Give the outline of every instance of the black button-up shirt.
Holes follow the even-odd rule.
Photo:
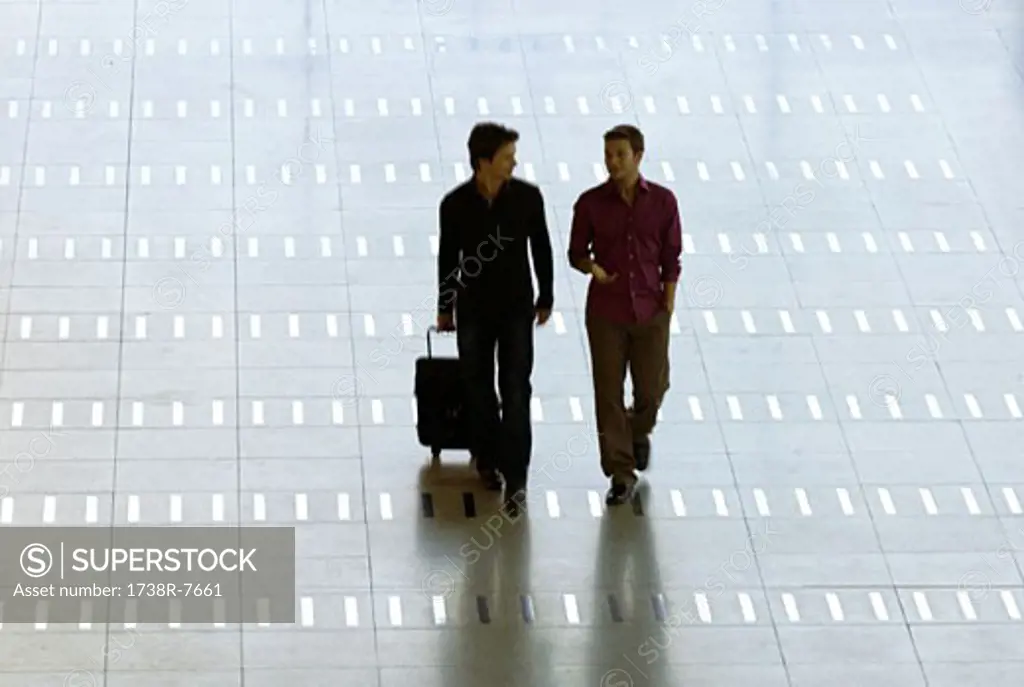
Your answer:
[[[443,198],[439,211],[440,228],[438,266],[438,314],[452,314],[457,308],[460,317],[489,313],[500,316],[531,311],[535,308],[551,309],[553,305],[553,255],[542,196],[538,187],[518,179],[508,181],[493,201],[489,202],[479,191],[474,180],[470,179],[454,189]],[[536,301],[530,263],[531,255],[537,282]]]

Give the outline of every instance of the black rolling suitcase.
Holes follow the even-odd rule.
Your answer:
[[[418,439],[421,445],[430,447],[434,460],[438,459],[442,450],[469,450],[469,436],[463,411],[464,400],[461,374],[458,357],[436,357],[432,356],[431,333],[438,330],[431,326],[427,331],[427,355],[415,361],[415,392],[417,407],[417,427]]]

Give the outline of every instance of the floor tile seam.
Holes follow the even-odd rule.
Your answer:
[[[4,335],[0,339],[0,382],[2,382],[6,368],[8,337],[11,316],[10,311],[13,290],[11,286],[15,283],[18,261],[13,253],[9,261],[6,257],[0,261],[0,266],[7,268],[2,270],[10,275],[10,284],[3,284],[2,308],[0,308],[0,326]],[[31,125],[31,117],[27,117],[22,130],[21,163],[21,172],[18,184],[18,194],[14,209],[15,219],[12,240],[17,245],[23,216],[24,198],[27,185],[29,142],[29,133]],[[39,43],[41,39],[39,35],[43,20],[43,8],[40,2],[35,13],[35,34],[33,44],[31,83],[28,96],[30,101],[34,99],[37,83],[35,76],[39,68],[40,52]]]
[[[706,339],[725,339],[728,343],[739,340],[766,343],[782,339],[801,341],[847,342],[851,339],[888,343],[893,340],[918,342],[907,350],[907,355],[920,347],[921,338],[938,339],[930,330],[869,332],[865,330],[823,334],[818,332],[774,331],[708,331],[706,322],[716,314],[751,314],[747,308],[709,310],[704,315],[704,327],[700,328],[693,322],[681,322],[678,331],[670,332],[670,347],[685,345],[682,337],[691,336]],[[263,336],[261,331],[260,336],[244,335],[240,332],[235,334],[241,344],[262,345],[290,344],[300,346],[307,343],[324,344],[354,340],[360,345],[379,344],[390,338],[397,338],[403,342],[418,338],[416,334],[404,334],[399,337],[354,332],[337,336],[317,332],[310,336],[275,335]],[[147,324],[150,315],[137,312],[125,312],[125,318],[134,318],[136,326],[134,337],[130,327],[122,327],[122,335],[131,339],[127,342],[138,347],[170,345],[184,347],[193,345],[222,346],[232,342],[231,338],[218,335],[173,336],[161,331],[151,337],[147,326],[145,336],[139,336],[139,320]],[[5,341],[26,346],[60,344],[70,346],[88,346],[116,343],[117,339],[106,336],[88,336],[64,337],[38,333],[34,336],[20,336],[10,332]],[[75,317],[102,320],[111,316],[106,312],[100,313],[80,312],[69,316],[45,312],[23,312],[9,315],[9,321],[19,320],[23,326],[35,318],[44,320]],[[1023,330],[987,330],[972,332],[972,335],[994,343],[1005,344],[1007,340],[1020,338]],[[988,367],[996,365],[983,355],[972,357],[931,358],[927,361],[933,365],[962,365],[968,363],[980,363]],[[297,313],[293,311],[265,312],[255,313],[251,311],[236,314],[262,320],[263,315],[298,317],[302,315],[319,318],[326,313],[310,311]],[[873,359],[863,358],[850,361],[854,367],[876,365],[881,368],[892,366],[893,361],[886,356]],[[40,366],[9,369],[18,371],[31,372],[53,370],[78,371],[87,368]],[[566,327],[547,340],[546,345],[561,343],[570,331]],[[217,322],[224,318],[224,313],[199,313],[192,316]],[[750,358],[748,353],[716,354],[714,360]],[[575,312],[555,309],[555,328],[559,327],[557,315],[585,316],[585,310]],[[270,366],[251,364],[239,365],[244,369],[281,369]],[[807,365],[807,360],[793,359],[782,362],[789,366]],[[579,327],[572,327],[574,333],[585,334],[585,323]],[[176,365],[164,363],[165,368],[153,367],[138,369],[174,369]],[[226,365],[208,365],[200,369],[219,369]],[[700,322],[694,311],[682,311],[694,315],[689,319]],[[363,322],[369,313],[357,312],[351,316],[363,315]],[[395,312],[387,314],[408,315],[412,313]],[[155,317],[157,325],[167,323]],[[316,365],[306,365],[305,369],[316,369]],[[829,359],[828,364],[836,365],[837,361]],[[108,368],[98,367],[98,371],[109,371]],[[816,309],[827,316],[827,311]],[[303,366],[292,364],[293,368]]]
[[[229,176],[230,181],[231,217],[232,224],[231,228],[230,255],[231,273],[232,316],[233,337],[225,341],[233,346],[233,366],[224,366],[221,370],[234,372],[234,401],[236,409],[242,407],[241,397],[241,376],[243,369],[240,363],[239,352],[242,341],[239,302],[240,295],[239,268],[239,252],[238,189],[237,177],[238,167],[237,157],[236,100],[232,95],[228,104],[228,119],[229,143],[231,152]],[[235,517],[241,537],[241,527],[245,521],[242,510],[243,496],[242,460],[243,448],[241,422],[225,423],[225,429],[234,429],[235,497]],[[229,7],[227,15],[229,45],[227,52],[229,79],[229,93],[235,94],[235,47],[234,34],[235,14],[234,7]],[[122,331],[128,332],[128,312],[122,312]],[[240,685],[245,683],[244,669],[240,669]],[[118,402],[123,404],[123,397],[119,397]]]
[[[955,592],[963,591],[957,585],[901,584],[897,585],[885,584],[779,584],[773,583],[763,587],[757,584],[739,585],[733,583],[723,588],[733,593],[798,591],[811,593],[891,591],[894,595],[902,591]],[[603,594],[601,599],[622,587],[617,583],[609,583],[602,586],[594,586],[589,579],[576,584],[558,586],[548,583],[527,587],[523,586],[505,587],[496,592],[490,589],[490,583],[482,581],[476,586],[463,590],[469,594],[475,596],[501,595],[527,593],[547,596],[571,593],[577,596],[580,589],[592,594],[597,590]],[[319,584],[304,584],[302,589],[315,593],[330,595],[358,594],[368,597],[384,597],[390,595],[406,595],[411,598],[425,596],[421,586],[394,583],[376,586],[372,589],[364,585],[326,586]],[[671,583],[659,586],[639,583],[631,588],[652,592],[666,592],[692,594],[706,588],[696,580],[693,584]],[[1015,591],[1024,594],[1024,583],[998,585],[998,590]],[[302,561],[337,559],[337,556],[303,556]],[[367,556],[350,556],[361,559]]]
[[[373,490],[382,499],[394,496],[403,497],[402,506],[420,502],[418,497],[446,495],[442,506],[434,505],[438,511],[432,517],[413,512],[411,508],[402,508],[398,516],[376,514],[359,519],[350,515],[344,517],[317,515],[276,517],[266,520],[297,525],[318,526],[323,524],[384,525],[414,522],[440,527],[479,524],[498,497],[480,487],[433,489],[420,490],[412,487]],[[646,512],[629,516],[643,522],[663,524],[690,522],[694,527],[716,523],[724,525],[738,524],[741,519],[749,525],[768,525],[774,523],[794,523],[844,525],[855,529],[869,521],[868,508],[858,515],[825,514],[807,515],[800,514],[768,515],[752,518],[737,514],[722,515],[710,512],[680,515],[664,507],[667,500],[659,497],[656,505],[649,501],[642,505]],[[195,503],[195,497],[236,497],[235,492],[226,490],[205,492],[182,490],[157,491],[136,489],[64,491],[52,490],[35,492],[21,492],[2,497],[6,503],[37,502],[45,498],[57,503],[61,500],[95,499],[101,495],[112,495],[115,500],[128,499],[133,503],[152,505],[155,500],[173,504]],[[1020,524],[1020,515],[1007,513],[934,515],[915,513],[901,516],[882,514],[887,524],[898,526],[910,524],[969,524],[981,526]],[[313,497],[317,509],[340,496],[349,497],[353,493],[344,491],[278,490],[245,487],[237,496],[241,504],[248,505],[257,496],[261,505],[267,496],[279,503],[279,497],[303,497],[301,503],[309,505],[305,498]],[[607,514],[596,515],[588,510],[581,500],[569,507],[575,512],[541,516],[541,521],[548,523],[558,522],[570,527],[598,521]],[[600,494],[602,478],[594,476],[592,485],[543,490],[548,496],[571,493],[577,496]],[[458,496],[471,497],[484,512],[469,516],[453,510]],[[960,551],[966,554],[982,553],[975,549],[932,549],[933,553]],[[192,521],[201,524],[204,520],[192,518],[171,521],[185,526]],[[251,514],[246,511],[244,521],[253,520]],[[890,553],[900,553],[900,549],[884,549]],[[162,518],[145,518],[160,523]],[[667,493],[680,492],[668,488]],[[742,498],[736,498],[737,507]],[[55,518],[52,523],[64,520]]]
[[[669,627],[678,630],[715,633],[732,630],[769,631],[772,622],[778,623],[780,636],[796,632],[893,630],[898,626],[907,625],[909,635],[928,629],[972,630],[978,632],[993,631],[1008,634],[1016,630],[1017,621],[953,620],[912,620],[908,622],[876,619],[820,619],[792,621],[784,617],[761,620],[724,620],[672,626],[653,615],[642,618],[604,619],[591,622],[567,623],[543,623],[536,620],[518,622],[495,615],[486,622],[476,619],[462,619],[441,624],[432,624],[427,621],[404,622],[400,624],[366,625],[351,626],[341,622],[314,623],[303,627],[283,627],[279,629],[256,627],[244,627],[238,631],[242,636],[241,642],[252,641],[252,637],[286,634],[315,634],[336,633],[340,635],[394,633],[460,633],[470,628],[485,629],[500,632],[512,630],[529,633],[614,631],[659,630]],[[191,635],[217,635],[219,639],[234,631],[201,623],[183,623],[181,628],[147,627],[145,636],[169,640]],[[112,622],[94,630],[53,629],[48,622],[45,628],[9,630],[0,631],[0,636],[37,636],[41,632],[56,636],[86,638],[104,632],[116,632],[119,623]],[[672,623],[672,613],[667,620]]]
[[[986,228],[1004,256],[1008,254],[995,230],[988,212],[985,207],[969,174],[965,174],[965,180],[969,185],[975,202],[986,221]],[[913,45],[909,40],[902,20],[896,20],[904,34],[904,38],[907,42],[907,49],[916,70],[927,95],[930,100],[935,103],[934,96],[930,83],[919,62],[914,55]],[[956,156],[960,168],[966,172],[958,144],[950,131],[940,107],[938,111],[940,121],[950,147]],[[970,434],[961,421],[960,426],[965,443],[971,450],[971,457],[978,474],[984,474],[971,440]],[[938,370],[947,394],[950,392],[950,385],[942,365],[937,363]],[[995,502],[995,496],[990,485],[986,482],[986,488],[990,502]],[[1024,567],[1020,562],[1015,560],[1018,574],[1024,578]],[[1024,295],[1024,291],[1015,279],[1014,284],[1018,295]]]
[[[973,465],[978,474],[984,476],[985,473],[977,455],[972,437],[973,433],[968,431],[963,420],[956,421],[959,426],[964,444],[968,447]],[[999,486],[998,482],[994,483],[990,480],[984,478],[981,487],[985,492],[989,503],[994,504],[999,503],[994,490]],[[1024,578],[1024,563],[1012,556],[1019,577]],[[1014,543],[1010,540],[1009,531],[1003,530],[1004,546],[1008,546],[1014,551]],[[1010,514],[1006,515],[998,514],[1001,524],[1008,528],[1010,518],[1016,519]],[[948,390],[948,385],[945,380],[945,376],[940,366],[940,373]],[[1004,489],[1011,488],[1003,484]]]
[[[922,655],[911,627],[909,610],[903,599],[898,596],[896,601],[908,639],[911,645],[917,666],[927,685],[928,680],[924,671]],[[860,496],[866,503],[868,496],[860,470],[854,457],[853,446],[845,423],[840,423],[839,431],[842,437],[849,459],[849,466],[860,484]],[[883,540],[878,521],[874,513],[869,511],[868,516],[871,521],[877,548],[882,550],[884,563],[889,580],[895,584],[896,578],[889,557],[884,553],[885,549]],[[900,265],[895,263],[895,268],[900,276],[904,293],[908,301],[912,302],[910,286]],[[826,372],[820,343],[812,338],[811,343],[818,358],[820,374],[824,376]],[[878,222],[882,222],[882,216],[875,199],[868,193],[872,209]],[[835,397],[837,393],[829,385],[828,392],[834,408],[841,407],[837,405],[839,399]],[[922,326],[916,309],[911,315],[917,320],[918,327]],[[994,231],[989,222],[989,232]],[[848,134],[846,143],[850,144]],[[856,155],[856,147],[853,147],[854,152]],[[932,98],[930,91],[927,95]],[[980,468],[975,464],[980,473]],[[845,127],[843,133],[847,133]],[[974,198],[977,202],[977,194]]]
[[[1009,45],[1005,39],[1004,34],[1007,30],[997,24],[992,27],[1000,43],[1006,52],[1008,59],[1017,73],[1023,83],[1024,81],[1024,66],[1021,62],[1019,56],[1014,57],[1013,46]],[[987,2],[984,6],[986,10],[990,8],[992,2]]]
[[[787,681],[791,686],[793,681],[788,660],[782,646],[778,623],[774,614],[769,611],[772,630],[779,656]],[[746,162],[758,170],[757,159],[753,151],[740,115],[736,112],[734,116],[739,128],[747,158]],[[749,543],[753,544],[755,531],[747,513],[747,505],[740,498],[740,510],[743,517]],[[715,64],[729,91],[729,72],[723,63],[715,41],[713,49],[715,56]],[[755,177],[762,204],[770,217],[770,207],[761,174],[756,174]],[[694,336],[705,378],[710,379],[707,363],[699,337]],[[762,589],[766,586],[766,578],[760,557],[754,555],[753,560]],[[725,426],[716,406],[714,412],[722,443],[727,446]],[[727,452],[729,456],[729,464],[733,479],[733,487],[739,492],[739,479],[732,458],[732,454]],[[793,284],[793,271],[788,262],[784,262],[786,272],[789,276],[789,281]],[[731,277],[723,270],[726,277],[733,281]],[[721,299],[723,294],[719,294],[717,301]],[[815,61],[816,68],[821,68]],[[774,223],[769,227],[774,230]]]
[[[773,262],[777,263],[793,261],[802,262],[806,266],[814,260],[830,269],[834,267],[831,263],[838,260],[881,262],[899,264],[900,260],[940,260],[946,258],[973,260],[988,254],[995,254],[1008,259],[1001,251],[979,250],[943,250],[924,252],[903,250],[869,251],[860,252],[836,250],[824,251],[795,251],[777,248],[750,255],[766,263]],[[434,266],[437,256],[433,253],[405,250],[401,253],[368,254],[312,255],[295,256],[287,255],[255,255],[251,252],[246,252],[239,256],[255,266],[280,268],[284,269],[306,267],[313,264],[331,267],[341,263],[364,265],[386,262],[397,262],[416,269],[424,269]],[[90,268],[112,265],[115,261],[126,260],[132,268],[155,268],[171,263],[185,262],[189,257],[175,255],[141,256],[136,253],[128,256],[93,257],[89,256],[61,257],[54,256],[36,257],[17,255],[15,261],[31,266],[52,267]],[[684,246],[684,253],[687,257],[706,260],[734,254],[721,249],[714,251],[686,251]],[[404,239],[401,233],[358,238],[371,238],[376,241]],[[266,235],[252,236],[250,240],[267,239],[274,238],[295,239],[293,235]],[[559,263],[555,278],[571,276],[570,268]],[[64,241],[65,245],[77,245],[78,239],[69,239],[65,237],[54,237],[53,242]],[[553,227],[548,227],[553,237],[562,243],[563,235]],[[684,228],[685,241],[692,241],[695,234]],[[167,235],[166,240],[186,238],[180,235]],[[728,232],[718,231],[718,238],[729,238]],[[322,239],[330,237],[322,235],[309,235],[309,239]],[[552,208],[551,212],[559,214],[565,210]],[[817,278],[824,282],[829,281],[818,274]],[[28,283],[24,286],[35,287],[36,283]],[[218,255],[220,259],[234,256]],[[897,229],[896,234],[908,233]],[[802,235],[791,231],[802,240]],[[837,237],[837,232],[827,232]],[[109,238],[101,235],[100,240]]]
[[[827,192],[847,194],[859,201],[881,188],[923,192],[909,204],[930,205],[948,199],[948,193],[960,189],[958,183],[971,180],[962,161],[956,160],[963,174],[958,175],[944,158],[925,158],[929,166],[937,164],[940,176],[921,176],[916,163],[904,154],[866,161],[869,174],[859,158],[854,158],[856,165],[845,169],[846,176],[834,181],[814,175],[808,159],[820,159],[821,153],[816,151],[785,159],[756,156],[751,152],[730,159],[698,157],[686,158],[668,152],[674,159],[655,159],[660,167],[647,167],[646,176],[653,181],[683,189],[687,196],[709,188],[719,191],[727,189],[749,206],[754,182],[762,198],[777,197],[775,189],[782,185],[814,182]],[[70,195],[79,192],[115,192],[135,180],[134,171],[139,170],[138,196],[185,195],[185,188],[190,187],[210,196],[224,196],[241,188],[251,189],[262,184],[256,174],[257,164],[244,165],[252,180],[234,180],[230,187],[217,180],[222,172],[220,165],[202,165],[198,169],[211,175],[207,182],[188,182],[190,166],[168,163],[127,168],[124,182],[80,182],[82,166],[71,162],[38,162],[20,165],[23,177],[31,167],[38,175],[35,184],[20,180],[15,186],[21,191],[40,192],[44,189]],[[334,190],[344,190],[358,197],[388,190],[399,190],[418,194],[414,203],[384,208],[426,209],[432,205],[420,200],[431,189],[439,191],[451,185],[464,182],[469,177],[464,162],[445,159],[424,162],[422,158],[400,161],[402,178],[398,179],[396,163],[349,163],[348,167],[322,168],[317,176],[308,181],[288,182],[288,188],[319,189],[323,198],[328,198]],[[576,184],[598,185],[606,178],[600,171],[601,163],[595,160],[581,161],[575,155],[571,161],[557,159],[566,155],[547,152],[521,163],[525,172],[524,180],[550,191],[560,200]],[[172,169],[183,174],[178,182],[151,181],[150,173],[154,165],[159,171]],[[68,173],[67,181],[47,184],[45,174],[47,167]],[[377,172],[384,171],[385,181],[370,177],[364,184],[363,165]],[[902,169],[907,176],[884,176],[882,164]],[[343,212],[342,207],[324,204],[318,211],[325,213]],[[410,169],[420,169],[417,181],[405,176]],[[223,207],[205,208],[191,204],[192,211],[206,209],[223,210]],[[933,191],[940,188],[947,193],[937,200]],[[687,170],[677,176],[673,164]],[[780,174],[776,159],[784,166],[785,176]],[[101,167],[87,167],[84,171],[91,173]],[[435,166],[441,168],[439,177],[434,178]],[[583,176],[574,179],[571,167]],[[104,165],[116,173],[118,165]],[[138,118],[132,124],[153,121]],[[544,165],[539,174],[535,166],[539,164]],[[9,166],[0,166],[2,170],[9,172]],[[551,172],[552,164],[560,171]],[[152,209],[162,210],[156,203]],[[585,167],[590,174],[580,172]],[[197,204],[203,199],[191,199]]]
[[[938,117],[946,137],[949,148],[956,156],[960,169],[966,171],[963,178],[970,187],[974,202],[984,217],[987,229],[1004,256],[1010,255],[1005,247],[996,233],[989,213],[977,192],[977,188],[970,175],[966,173],[967,168],[964,164],[960,149],[955,138],[949,129],[946,118],[940,108],[936,105]],[[896,14],[898,24],[903,34],[911,60],[924,88],[925,92],[932,103],[936,103],[929,78],[921,68],[920,63],[914,55],[913,45],[906,34],[904,20],[899,19]],[[1018,295],[1024,296],[1024,289],[1014,280]]]
[[[678,499],[705,496],[728,499],[716,511],[670,515],[660,512],[648,512],[643,515],[653,519],[716,520],[744,518],[752,522],[830,520],[856,523],[866,518],[868,513],[881,510],[884,522],[930,521],[945,522],[958,519],[980,522],[1019,520],[1021,514],[1004,509],[1000,502],[986,503],[984,508],[950,506],[946,511],[930,510],[928,505],[911,506],[899,513],[885,504],[893,487],[926,491],[925,498],[934,498],[930,491],[937,486],[919,487],[921,483],[901,485],[865,485],[877,491],[878,499],[862,500],[860,514],[851,508],[841,513],[832,511],[831,502],[821,511],[790,509],[791,496],[807,496],[807,486],[751,484],[739,486],[720,482],[703,485],[685,485],[659,480],[656,491],[642,499],[646,505],[662,502],[666,494]],[[218,497],[227,494],[234,496],[282,496],[323,499],[343,497],[347,500],[354,493],[341,485],[327,490],[314,484],[276,487],[267,482],[257,482],[238,491],[211,486],[206,488],[156,487],[118,489],[115,494],[136,497]],[[490,500],[492,494],[466,477],[462,481],[445,484],[382,481],[372,489],[373,495],[380,497],[426,495],[448,501],[456,496]],[[109,490],[76,487],[72,489],[50,488],[43,490],[5,491],[3,499],[44,497],[48,499],[94,497]],[[573,481],[547,485],[538,492],[553,495],[563,494],[573,498],[574,507],[583,507],[574,497],[594,494],[596,484]],[[812,487],[818,506],[829,496],[841,498],[858,484],[851,481],[840,486]],[[752,500],[765,499],[756,515],[729,512],[728,506]],[[144,467],[179,465],[180,459],[155,459]],[[262,464],[269,461],[257,460],[246,469],[257,474],[267,472]],[[110,458],[93,467],[104,470],[112,466],[114,459]],[[782,502],[782,512],[771,510],[769,496],[775,505]],[[237,458],[228,457],[221,461],[224,465],[237,462]],[[560,506],[551,519],[563,519]],[[963,489],[962,483],[941,486]],[[272,461],[278,463],[293,459],[289,457]],[[382,468],[386,475],[394,466]],[[208,460],[199,456],[190,462]],[[575,522],[575,517],[569,515],[563,518]],[[351,458],[347,463],[353,463],[359,458]],[[978,482],[973,488],[982,488]]]
[[[858,486],[859,496],[863,503],[871,503],[865,482],[858,465],[850,438],[848,434],[847,423],[840,422],[838,427],[845,449],[845,453],[848,459],[848,467],[854,476]],[[889,582],[895,587],[896,579],[884,545],[878,519],[873,509],[868,507],[867,517],[871,523],[877,550],[881,553]],[[908,610],[902,598],[897,595],[896,603],[905,628],[912,645],[916,661],[923,675],[923,668],[920,654],[911,633]],[[826,373],[822,355],[818,342],[812,338],[811,344],[818,359],[820,373],[823,377]],[[837,393],[831,386],[827,386],[827,392],[834,408],[842,407],[837,405],[840,399],[836,398]]]
[[[367,487],[363,430],[363,424],[360,420],[357,431],[357,440],[359,448],[359,468],[365,519],[369,517],[368,509]],[[373,634],[375,662],[379,664],[381,660],[381,646],[376,630],[377,624],[376,609],[371,609],[371,618],[375,629]],[[329,50],[327,56],[327,64],[332,80],[342,72],[336,69],[336,57],[333,50]],[[338,89],[334,88],[333,84],[328,98],[332,112],[338,112]],[[349,245],[348,236],[344,222],[339,216],[337,229],[343,245]],[[349,346],[350,353],[357,375],[359,369],[358,362],[359,358],[354,339],[350,339]],[[345,208],[345,188],[340,184],[336,184],[336,191],[339,208]],[[337,169],[343,169],[339,146],[332,145],[333,161]],[[365,527],[364,542],[365,550],[370,551],[370,534],[368,523]],[[350,290],[346,288],[345,297],[347,301],[348,310],[352,311],[352,295]],[[321,0],[319,7],[326,17],[329,13],[327,0]],[[373,583],[373,561],[368,558],[367,562],[371,584]],[[357,402],[354,409],[357,419],[361,419],[362,405]],[[329,44],[334,40],[328,28],[324,38]],[[357,380],[353,379],[356,385],[353,390],[358,400],[360,391]],[[439,147],[438,130],[434,117],[435,138]],[[332,386],[331,396],[336,398],[336,386]],[[336,118],[332,123],[335,133],[338,127]],[[428,87],[432,88],[432,83],[428,75]],[[422,18],[419,22],[422,31]],[[242,398],[239,392],[239,405]],[[236,245],[236,254],[240,248]],[[239,327],[237,335],[241,336]],[[346,264],[346,280],[347,278],[347,262]],[[240,258],[236,258],[236,263]]]
[[[132,186],[130,180],[126,180],[120,212],[124,215],[121,221],[121,252],[124,257],[121,261],[120,282],[120,310],[122,314],[126,309],[128,292],[125,287],[128,274],[129,220],[131,208]],[[131,59],[128,106],[127,135],[125,142],[125,163],[130,168],[133,158],[132,136],[135,130],[134,112],[136,89],[137,54],[133,53]],[[118,460],[120,441],[120,432],[115,430],[113,439],[112,486],[109,505],[112,513],[116,507]],[[125,333],[122,329],[118,334],[117,394],[119,398],[124,382]],[[104,651],[102,663],[103,681],[106,686],[111,668],[111,660],[109,652]],[[120,403],[114,409],[114,426],[121,426]],[[133,22],[138,18],[138,0],[133,5]],[[111,640],[111,629],[108,624],[105,635],[108,644]],[[40,13],[43,13],[43,4],[40,0]],[[110,530],[111,538],[115,536],[113,528]]]
[[[758,168],[755,155],[741,115],[738,111],[732,114],[743,143],[743,148],[747,156],[747,161],[754,169]],[[717,41],[713,50],[715,57],[715,65],[727,89],[731,90],[728,70],[722,62],[722,56],[718,52]],[[761,205],[768,211],[767,215],[770,216],[770,204],[764,187],[766,183],[761,174],[756,174],[755,177],[759,194],[761,198]],[[786,270],[792,283],[792,270],[786,264]],[[774,222],[770,227],[774,229]]]
[[[231,400],[230,409],[239,412],[258,408],[258,413],[290,406],[303,414],[308,404],[315,410],[327,406],[354,407],[355,403],[344,404],[336,395],[274,395],[247,392],[235,398],[213,390],[198,399],[186,399],[187,391],[180,392],[182,400],[167,399],[168,392],[136,392],[117,397],[101,393],[84,396],[1,396],[0,406],[10,410],[15,419],[7,421],[6,429],[28,431],[50,427],[103,431],[114,429],[145,431],[172,429],[187,431],[215,430],[239,425],[254,429],[316,428],[326,426],[405,428],[415,423],[414,396],[401,393],[360,395],[359,400],[380,408],[379,419],[363,422],[339,419],[310,422],[294,418],[290,424],[243,417],[194,420],[209,417],[205,411]],[[883,413],[881,404],[871,404],[867,415],[861,410],[843,412],[844,405],[831,405],[828,413],[795,411],[789,416],[767,412],[761,402],[820,401],[819,396],[832,401],[831,395],[848,391],[827,385],[808,394],[809,389],[771,390],[709,388],[680,390],[691,406],[673,400],[670,415],[663,406],[657,425],[670,427],[704,425],[715,420],[734,428],[742,425],[805,426],[869,426],[882,424],[915,427],[925,424],[947,427],[950,422],[976,426],[1018,424],[1024,416],[1018,409],[987,416],[982,413],[926,413],[924,408],[909,407],[894,399],[889,414]],[[534,428],[553,427],[586,423],[578,413],[584,403],[592,407],[594,397],[583,391],[575,393],[535,393],[531,420]],[[103,408],[108,404],[130,404],[144,411],[147,406],[160,412],[179,407],[182,418],[166,424],[146,422],[89,424],[85,421],[63,419],[67,403],[77,412],[88,406]],[[267,377],[300,371],[322,374],[333,368],[278,368],[268,372],[264,369],[200,368],[207,374],[237,373],[245,377]],[[61,415],[53,424],[40,424],[24,416],[25,410],[36,414],[45,408]],[[176,369],[126,368],[131,374],[153,373],[176,374]],[[953,405],[982,391],[974,390],[943,397]],[[75,373],[83,370],[41,370],[40,378],[55,373]],[[1001,390],[985,389],[982,398],[998,398]],[[398,414],[398,421],[389,420],[385,409]],[[189,410],[193,421],[185,425],[184,410]],[[1003,392],[1006,402],[1015,399],[1017,395]],[[580,383],[586,383],[585,375],[574,375]],[[934,393],[912,399],[927,401]],[[858,394],[845,394],[854,401],[860,401]],[[8,373],[19,374],[21,370],[8,368]],[[550,409],[555,415],[548,419]]]
[[[239,185],[236,176],[238,172],[238,140],[236,106],[236,97],[231,97],[228,104],[231,157],[230,163],[231,237],[232,291],[233,313],[234,401],[236,409],[241,407],[241,382],[242,369],[240,364],[241,326],[239,307],[240,295],[239,267],[240,259],[239,213],[238,196]],[[234,429],[235,467],[235,515],[238,537],[240,542],[245,521],[242,506],[243,465],[241,457],[243,453],[242,424],[236,421]],[[228,35],[229,93],[234,94],[236,89],[236,49],[234,36],[236,16],[235,7],[230,6],[227,13]],[[239,687],[244,687],[246,683],[246,638],[244,625],[238,625]],[[122,325],[122,331],[127,333],[128,327],[126,321]],[[127,242],[123,249],[127,257],[129,248]],[[123,318],[127,319],[127,312],[123,312]],[[138,11],[138,0],[136,0],[136,11]],[[249,522],[250,527],[256,523]]]
[[[787,681],[792,684],[788,662],[783,654],[778,625],[772,616],[771,624],[772,632]],[[740,514],[743,519],[747,543],[753,544],[755,530],[750,523],[751,517],[747,510],[747,505],[740,498]],[[766,590],[766,580],[760,557],[754,551],[753,564],[757,572],[760,590]],[[703,373],[706,377],[708,373],[707,363],[703,350],[704,343],[698,337],[694,336],[693,341],[697,351]],[[729,466],[732,478],[732,487],[738,492],[740,488],[740,484],[733,459],[733,453],[726,448],[725,453],[728,458]],[[726,434],[724,423],[716,408],[714,414],[714,422],[718,429],[718,435],[723,447],[727,447]]]
[[[860,485],[860,497],[866,504],[868,495],[857,462],[854,458],[854,454],[845,422],[840,424],[839,430],[843,438],[847,454],[850,458],[849,465]],[[878,521],[874,513],[869,509],[868,516],[872,523],[877,547],[884,552],[884,547]],[[819,342],[812,338],[811,343],[817,354],[821,374],[825,376],[825,367]],[[912,644],[916,660],[923,674],[921,654],[910,632],[909,622],[906,626]],[[903,288],[906,296],[910,301],[910,288],[900,265],[896,264],[895,266],[900,275]],[[895,583],[895,579],[890,560],[884,555],[886,569],[889,579]],[[872,198],[871,205],[878,222],[883,221],[876,201]],[[834,408],[839,408],[835,390],[829,385],[828,390]],[[901,614],[904,618],[908,618],[907,610],[901,598],[898,602]],[[900,22],[896,23],[903,36],[904,42],[909,41]],[[921,324],[916,310],[912,315],[918,322],[919,328]],[[815,56],[815,62],[819,70],[822,69],[819,59]],[[846,135],[846,143],[850,144],[848,133],[844,126],[843,130]],[[927,94],[934,104],[934,95],[928,90]],[[911,52],[911,56],[920,75],[920,70]],[[990,222],[988,228],[991,234],[993,230]],[[829,97],[834,99],[834,95],[829,91]],[[976,464],[975,466],[981,475],[980,468]],[[974,194],[975,201],[978,201],[977,194]],[[946,387],[947,395],[950,391]],[[835,109],[835,101],[832,105]],[[856,146],[852,149],[856,151]],[[991,494],[989,496],[991,502]]]

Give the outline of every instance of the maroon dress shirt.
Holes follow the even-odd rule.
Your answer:
[[[587,298],[587,314],[622,324],[646,322],[664,310],[663,283],[678,282],[681,272],[682,233],[677,201],[672,191],[641,177],[633,205],[627,204],[621,197],[614,183],[610,180],[583,193],[575,203],[568,256],[571,264],[576,265],[580,259],[590,258],[610,275],[619,275],[611,284],[600,284],[593,278],[590,283]]]

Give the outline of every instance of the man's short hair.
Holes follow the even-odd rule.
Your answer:
[[[492,160],[499,150],[507,144],[517,142],[520,134],[514,130],[493,122],[484,122],[474,126],[468,140],[468,148],[471,166],[474,171],[478,169],[480,160]]]
[[[638,154],[644,152],[644,137],[641,131],[637,127],[626,124],[616,126],[609,130],[604,135],[604,142],[623,140],[628,141],[631,149],[634,154]]]

